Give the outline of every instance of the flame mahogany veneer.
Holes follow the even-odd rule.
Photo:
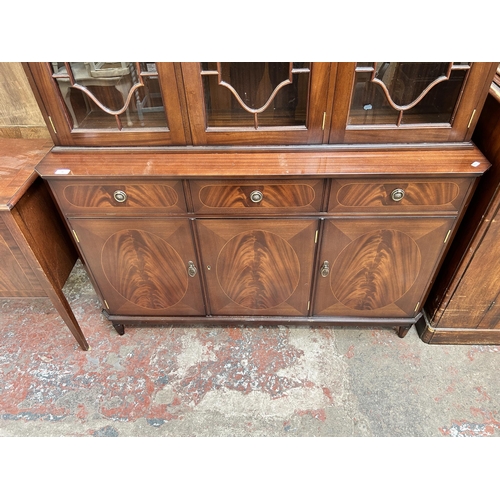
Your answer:
[[[104,311],[120,334],[126,325],[191,323],[304,324],[375,324],[396,326],[402,336],[420,317],[423,302],[479,176],[490,166],[487,159],[472,145],[458,149],[449,148],[390,151],[273,152],[173,153],[162,151],[70,151],[57,149],[46,156],[36,169],[47,180],[73,234],[103,305]],[[405,191],[402,200],[392,198],[397,189]]]

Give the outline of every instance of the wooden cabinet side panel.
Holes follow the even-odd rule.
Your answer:
[[[46,296],[35,274],[28,263],[4,221],[6,217],[11,217],[10,212],[0,212],[0,296],[6,297],[27,296]]]
[[[494,328],[496,313],[496,304],[495,297],[500,291],[498,280],[498,259],[494,259],[500,244],[500,237],[493,221],[498,219],[498,211],[500,207],[500,104],[490,95],[487,99],[476,128],[473,139],[492,164],[491,168],[480,177],[476,190],[441,269],[425,306],[432,325],[437,328],[478,328],[481,324],[490,325],[484,328]],[[474,335],[469,332],[464,338],[464,342],[470,342]],[[478,342],[484,335],[477,333]]]
[[[500,220],[498,212],[489,225],[488,230],[469,264],[443,314],[438,324],[451,328],[494,328],[500,320],[500,311],[495,307],[500,291]]]
[[[59,288],[63,287],[78,257],[77,252],[57,209],[44,182],[38,177],[23,197],[19,201],[14,208],[12,213],[30,246],[31,250],[42,267],[46,275],[50,275],[51,281]]]

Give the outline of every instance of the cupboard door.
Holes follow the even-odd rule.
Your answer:
[[[494,72],[495,65],[490,63],[450,63],[446,62],[374,63],[339,63],[329,143],[333,143],[459,141],[469,140],[487,94]]]
[[[389,217],[382,219],[329,219],[325,221],[321,247],[314,307],[314,315],[327,316],[398,318],[414,317],[420,309],[434,271],[445,246],[455,218],[410,218],[398,219]]]
[[[225,316],[237,315],[248,316],[307,316],[317,225],[317,220],[234,220],[196,220],[210,304],[211,314]]]
[[[56,145],[81,146],[184,145],[186,141],[175,72],[173,63],[131,62],[47,62],[43,63],[27,63],[25,67],[28,76],[35,85],[46,111],[49,130]]]
[[[335,63],[283,63],[275,62],[249,63],[219,63],[206,62],[202,63],[182,63],[182,70],[193,140],[194,145],[225,144],[259,144],[263,145],[288,144],[315,144],[323,142],[324,114],[327,108],[330,75],[335,73]]]
[[[104,219],[70,219],[70,225],[77,239],[85,261],[100,291],[109,313],[116,315],[159,316],[188,316],[205,315],[198,265],[194,248],[190,224],[188,220]]]

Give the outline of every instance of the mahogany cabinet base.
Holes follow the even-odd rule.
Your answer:
[[[416,326],[417,332],[421,340],[429,344],[436,344],[447,345],[451,344],[458,345],[500,345],[500,329],[458,328],[447,328],[444,326],[435,325],[429,320],[427,315],[424,310],[422,317],[417,321]]]
[[[374,326],[395,328],[399,336],[403,338],[409,330],[421,318],[421,312],[413,318],[373,318],[351,317],[321,317],[259,316],[218,316],[196,317],[135,317],[112,315],[103,309],[104,316],[110,321],[119,335],[125,335],[125,326],[138,327],[160,327],[170,325],[187,325],[191,326],[200,325],[222,326],[239,325],[245,325],[250,327],[285,325],[337,326],[368,327]]]

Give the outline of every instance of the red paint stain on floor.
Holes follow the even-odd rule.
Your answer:
[[[319,409],[317,410],[297,410],[296,413],[299,416],[303,416],[308,415],[318,420],[323,422],[326,421],[326,413],[324,409]]]

